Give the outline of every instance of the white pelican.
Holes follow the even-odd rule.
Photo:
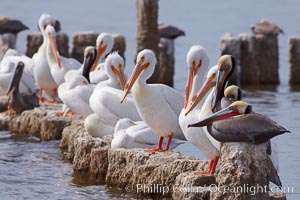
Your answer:
[[[86,118],[85,123],[85,127],[88,132],[93,136],[112,134],[116,123],[120,118],[133,117],[135,121],[140,119],[133,103],[133,101],[129,102],[127,106],[120,106],[119,100],[122,94],[121,87],[123,90],[125,83],[125,79],[126,79],[123,68],[124,64],[124,60],[117,52],[113,52],[106,58],[105,63],[105,69],[109,78],[108,80],[98,83],[93,92],[89,100],[92,110],[96,113],[98,117],[94,115]],[[102,133],[97,133],[97,131],[103,129]],[[95,123],[97,120],[101,120],[101,122]]]
[[[38,86],[40,90],[40,102],[44,102],[43,93],[43,91],[52,96],[52,101],[50,102],[56,102],[57,90],[57,85],[54,80],[51,74],[48,62],[46,56],[46,47],[47,37],[45,33],[45,29],[47,25],[51,24],[54,25],[55,21],[50,15],[46,14],[42,14],[39,20],[39,27],[43,36],[43,42],[39,49],[37,53],[35,53],[33,57],[34,65],[35,66],[33,71],[34,73],[34,77]]]
[[[113,136],[113,139],[111,143],[111,148],[155,148],[157,144],[158,139],[159,139],[158,135],[153,132],[151,128],[148,127],[146,123],[142,121],[136,122],[133,121],[127,118],[123,118],[125,119],[121,119],[117,122]],[[170,149],[174,149],[185,141],[177,140],[175,137],[170,145]],[[166,141],[162,144],[166,145]]]
[[[60,56],[57,47],[55,37],[55,33],[54,27],[48,24],[45,31],[47,40],[46,41],[46,55],[50,70],[52,76],[58,86],[64,82],[65,82],[64,77],[66,73],[70,70],[77,70],[81,67],[81,63],[80,63],[76,60],[73,58],[66,58],[62,56]]]
[[[138,53],[137,59],[137,63],[133,72],[130,79],[126,85],[123,98],[121,99],[121,103],[122,103],[131,89],[134,101],[139,113],[142,118],[146,123],[156,134],[160,136],[157,148],[153,149],[147,150],[149,152],[164,151],[168,150],[173,136],[179,139],[186,140],[180,128],[178,121],[178,117],[180,113],[184,100],[180,93],[173,89],[165,85],[159,84],[147,84],[146,81],[153,74],[155,66],[157,62],[154,53],[150,50],[146,49]],[[164,137],[168,137],[168,141],[164,149],[162,148],[162,144]]]
[[[187,55],[187,63],[189,67],[189,70],[185,95],[185,100],[184,109],[182,109],[179,119],[180,126],[187,140],[196,147],[207,157],[211,159],[210,167],[206,173],[214,173],[211,168],[216,159],[219,157],[219,146],[217,142],[212,142],[205,132],[204,128],[195,129],[191,129],[187,127],[190,123],[201,119],[207,115],[212,113],[210,104],[209,104],[212,98],[212,93],[210,93],[204,104],[199,103],[195,105],[194,109],[187,115],[185,114],[187,107],[192,101],[198,90],[203,91],[201,95],[203,97],[211,87],[215,85],[216,81],[218,68],[215,66],[210,69],[207,75],[206,81],[203,88],[201,86],[204,80],[205,74],[208,68],[209,64],[209,60],[204,48],[198,45],[191,48]],[[196,172],[196,174],[200,174],[205,172]]]
[[[97,67],[98,62],[99,62],[103,61],[104,57],[112,50],[114,43],[114,39],[111,34],[106,33],[102,33],[97,37],[96,46],[97,50],[97,54],[96,59],[92,67],[90,72],[91,76],[90,75],[91,82],[92,84],[96,84],[104,80],[107,80],[108,78],[105,71],[103,64],[99,66],[99,64]],[[79,70],[70,70],[67,74],[66,72],[65,79],[66,81],[70,79],[75,74],[81,74],[83,69],[82,65]]]
[[[94,62],[96,55],[96,49],[93,47],[87,47],[84,52],[84,58],[83,67],[84,65],[83,71],[83,75],[77,75],[73,77],[69,80],[61,84],[58,89],[58,94],[60,98],[67,107],[77,114],[86,115],[93,113],[93,112],[90,107],[89,103],[89,99],[93,91],[95,85],[89,84],[89,71]]]
[[[198,104],[203,98],[208,91],[212,88],[215,88],[210,93],[206,99],[203,105],[199,114],[200,120],[212,114],[216,104],[221,105],[221,100],[216,102],[216,96],[218,96],[218,101],[220,94],[218,85],[220,81],[219,78],[220,74],[227,78],[229,78],[232,74],[235,67],[235,63],[232,56],[225,55],[219,58],[218,65],[210,69],[207,75],[207,79],[200,89],[197,94],[193,96],[184,111],[184,115],[186,115],[192,111]],[[206,146],[200,138],[196,139],[201,134],[195,134],[189,140],[207,156],[211,159],[210,165],[208,170],[203,172],[196,172],[196,174],[214,174],[216,166],[218,162],[219,155],[220,143],[213,138],[208,131],[206,126],[197,130],[201,132],[202,139],[206,138],[210,141],[210,145]],[[222,84],[226,83],[228,79],[225,82],[222,78]],[[226,86],[222,85],[222,89]],[[187,123],[183,124],[187,127]],[[222,91],[224,95],[224,90]],[[187,134],[189,131],[187,129]]]
[[[35,83],[35,81],[32,74],[33,66],[34,65],[32,59],[31,59],[26,56],[22,56],[8,55],[9,56],[5,56],[0,65],[0,86],[2,90],[6,93],[7,91],[13,76],[15,69],[19,62],[20,62],[24,63],[25,67],[24,68],[19,86],[19,89],[21,93],[29,94],[31,93],[35,93],[38,88],[37,87]]]

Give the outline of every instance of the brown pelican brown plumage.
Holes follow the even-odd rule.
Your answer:
[[[269,22],[265,19],[262,19],[260,22],[252,26],[251,27],[252,32],[255,34],[271,35],[275,35],[276,36],[280,34],[284,34],[284,31],[277,25]]]
[[[2,16],[0,16],[0,34],[8,33],[17,34],[22,31],[28,29],[28,27],[21,22],[22,21],[10,19],[6,17]]]
[[[24,68],[24,64],[23,62],[19,62],[17,66],[8,90],[7,94],[9,97],[9,104],[12,110],[14,110],[17,114],[21,114],[23,111],[32,109],[39,106],[39,100],[38,96],[34,93],[28,94],[20,93],[19,89],[19,85],[23,72]]]
[[[180,36],[185,36],[185,32],[182,30],[174,26],[170,25],[163,24],[159,24],[158,27],[158,29],[160,37],[172,39],[175,39]]]
[[[275,136],[283,134],[289,131],[272,120],[266,116],[252,112],[252,107],[248,103],[241,101],[236,101],[229,106],[198,122],[193,124],[190,124],[189,127],[198,127],[207,126],[209,131],[210,135],[218,141],[223,142],[248,142],[256,144],[260,144],[268,141]]]

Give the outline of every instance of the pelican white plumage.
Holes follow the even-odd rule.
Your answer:
[[[155,148],[157,144],[158,139],[159,139],[158,135],[153,132],[151,128],[149,128],[145,122],[141,121],[135,122],[127,118],[123,118],[125,119],[121,119],[117,122],[113,136],[113,139],[111,143],[111,148]],[[170,149],[174,149],[185,141],[175,139],[174,137],[170,145]],[[166,141],[162,144],[166,145]]]
[[[47,25],[51,24],[53,25],[55,24],[55,20],[48,14],[42,14],[39,20],[39,27],[43,36],[43,42],[41,46],[39,48],[37,53],[35,53],[33,57],[34,65],[35,66],[33,70],[35,80],[40,90],[40,102],[44,102],[43,93],[43,91],[52,96],[52,102],[56,102],[57,90],[57,85],[53,78],[51,74],[49,65],[46,56],[46,47],[47,37],[45,33],[45,29]]]
[[[222,87],[222,94],[224,91],[226,81],[223,80],[223,76],[227,78],[231,76],[235,67],[233,57],[226,55],[219,58],[218,64],[210,69],[207,75],[207,79],[200,89],[196,95],[194,95],[186,107],[184,111],[184,115],[186,115],[193,111],[195,107],[197,111],[197,106],[210,89],[213,88],[213,89],[208,96],[205,101],[202,107],[198,117],[202,119],[213,114],[216,105],[221,105],[220,91]],[[198,134],[191,135],[190,130],[186,130],[185,134],[190,135],[188,140],[195,146],[203,152],[207,157],[211,159],[209,167],[207,171],[201,172],[195,172],[198,174],[214,174],[216,166],[218,162],[220,145],[220,142],[216,141],[209,133],[206,126],[201,129],[197,129]],[[181,125],[187,127],[187,121]],[[220,81],[220,73],[222,76],[222,81]],[[220,87],[220,82],[222,84]],[[201,132],[201,134],[198,133]]]
[[[97,37],[96,44],[97,52],[96,59],[91,69],[90,74],[90,80],[92,84],[96,84],[103,81],[108,79],[107,75],[105,70],[104,63],[97,64],[100,62],[102,62],[106,55],[112,50],[114,43],[114,39],[112,35],[107,33],[102,33]],[[67,74],[66,72],[65,79],[66,81],[70,79],[76,74],[81,74],[83,69],[83,65],[77,70],[70,70]]]
[[[92,110],[96,113],[98,117],[95,116],[95,115],[87,117],[85,121],[85,127],[88,132],[93,136],[102,136],[108,134],[112,134],[116,123],[120,118],[131,117],[131,114],[135,121],[140,119],[134,105],[133,101],[128,101],[128,105],[120,107],[119,99],[121,98],[122,94],[121,88],[124,88],[126,78],[124,72],[123,65],[124,67],[124,60],[117,52],[113,52],[106,58],[105,63],[105,69],[109,78],[108,80],[98,83],[93,92],[89,100]],[[100,133],[96,132],[99,130],[104,130]],[[98,123],[94,123],[98,120]]]
[[[188,141],[197,148],[207,157],[211,160],[208,171],[202,172],[196,172],[196,174],[209,173],[214,174],[214,168],[217,163],[218,158],[220,154],[219,150],[221,145],[217,141],[207,134],[206,127],[200,128],[193,130],[190,128],[188,128],[188,124],[189,124],[205,117],[213,113],[211,109],[211,102],[213,97],[214,91],[211,91],[205,101],[203,105],[201,103],[197,104],[193,110],[186,116],[187,107],[185,107],[182,111],[179,118],[179,122],[185,136]],[[218,69],[217,65],[211,68],[207,74],[207,81],[205,85],[200,89],[202,97],[205,95],[210,88],[209,87],[216,83],[216,80]],[[202,79],[201,76],[203,76],[199,70],[194,79],[194,84],[197,84],[197,79]],[[194,96],[197,91],[192,89],[192,96],[186,98],[190,100],[187,105],[192,101]],[[207,68],[207,66],[203,66],[203,68]]]
[[[34,64],[32,60],[26,56],[6,55],[8,56],[5,56],[0,65],[0,86],[2,90],[6,93],[7,91],[13,76],[15,69],[19,62],[25,63],[24,64],[24,70],[22,74],[21,80],[19,85],[19,89],[21,93],[25,94],[29,94],[36,93],[38,88],[37,87],[34,78],[32,74],[33,66]]]
[[[87,47],[84,52],[84,60],[83,64],[84,68],[83,69],[83,75],[77,75],[73,77],[69,80],[61,84],[58,89],[58,94],[60,98],[67,107],[77,114],[86,115],[93,113],[92,109],[90,107],[89,103],[89,99],[92,93],[95,86],[93,84],[89,84],[89,71],[95,60],[96,54],[96,49],[93,47]]]
[[[46,29],[45,31],[47,40],[46,41],[46,55],[47,59],[50,69],[51,74],[54,80],[58,86],[65,82],[64,75],[70,70],[77,70],[81,67],[81,63],[76,60],[73,58],[66,58],[62,56],[60,56],[57,47],[55,37],[55,30],[52,25],[47,25]]]
[[[207,112],[209,112],[209,104],[198,103],[192,111],[186,116],[186,109],[188,105],[192,100],[199,90],[205,78],[205,72],[207,71],[209,64],[209,60],[204,48],[200,46],[196,45],[192,46],[187,55],[187,63],[189,67],[189,71],[185,93],[185,103],[184,107],[181,112],[179,118],[179,123],[182,130],[186,139],[196,147],[206,156],[212,160],[219,156],[219,151],[207,136],[203,128],[201,129],[196,129],[192,130],[186,126],[191,123],[198,120],[206,116]],[[207,80],[212,84],[216,82],[218,67],[214,65],[209,71],[207,75]],[[210,98],[211,100],[212,92],[207,99],[208,103]]]
[[[126,85],[123,98],[121,100],[121,104],[128,94],[131,89],[134,100],[136,106],[141,117],[146,123],[156,134],[160,136],[157,148],[153,149],[147,150],[148,152],[163,151],[168,150],[173,136],[178,139],[186,140],[182,132],[178,122],[178,117],[180,113],[184,100],[181,94],[175,90],[165,85],[159,84],[147,84],[146,81],[153,74],[156,63],[156,59],[155,55],[152,50],[145,49],[140,52],[137,57],[137,63],[131,77]],[[168,141],[166,147],[162,150],[162,144],[164,137],[168,137]]]

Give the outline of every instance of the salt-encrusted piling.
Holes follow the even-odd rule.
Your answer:
[[[271,199],[269,192],[270,168],[268,162],[267,147],[267,143],[256,145],[245,143],[225,143],[221,148],[221,156],[219,162],[219,167],[216,172],[216,178],[217,188],[215,188],[214,192],[211,192],[210,198],[211,200],[228,199],[243,199],[252,200]],[[284,196],[282,198],[286,199]]]
[[[83,61],[83,53],[86,47],[89,46],[95,46],[96,44],[96,40],[99,34],[100,33],[92,32],[77,32],[79,33],[74,33],[72,37],[72,44],[70,56],[76,59],[81,62]],[[124,59],[124,55],[126,48],[126,41],[124,36],[119,34],[111,34],[114,38],[114,45],[112,51],[118,51],[119,55],[123,57]]]
[[[31,57],[36,53],[43,42],[43,38],[41,33],[39,32],[28,32],[26,38],[26,50],[25,54],[30,57]],[[58,32],[57,34],[56,32],[56,41],[58,50],[61,56],[68,57],[69,57],[69,38],[67,34],[62,32]]]
[[[290,73],[290,77],[289,81],[290,85],[299,85],[300,83],[300,37],[290,37],[289,40],[288,44],[289,54]]]
[[[136,0],[137,22],[136,49],[137,53],[144,49],[149,49],[153,50],[157,58],[159,57],[159,41],[160,39],[158,29],[158,22],[157,24],[158,16],[158,0]],[[156,67],[154,72],[152,76],[148,81],[150,83],[159,83],[159,80],[160,72],[158,67]]]
[[[233,79],[233,83],[239,83],[242,85],[254,85],[279,84],[279,57],[278,38],[278,34],[281,33],[276,25],[268,23],[267,26],[265,21],[261,21],[259,24],[255,25],[256,29],[252,28],[253,31],[253,35],[243,34],[238,35],[240,36],[234,37],[228,33],[222,38],[221,43],[221,55],[228,54],[235,56],[237,63],[238,70],[236,70],[236,73],[239,73],[238,80],[236,74]]]
[[[1,130],[9,130],[21,134],[28,133],[39,137],[43,140],[58,139],[62,135],[61,148],[66,151],[66,158],[73,163],[74,171],[78,172],[89,173],[91,178],[99,184],[106,184],[109,186],[119,188],[125,193],[133,193],[137,197],[145,198],[149,197],[154,198],[193,199],[212,199],[216,200],[227,199],[270,199],[285,200],[285,195],[281,193],[263,193],[261,188],[268,188],[270,176],[268,163],[267,148],[267,144],[256,145],[241,143],[225,143],[221,149],[221,155],[215,175],[195,175],[193,171],[202,171],[208,168],[208,162],[185,156],[177,152],[146,153],[143,149],[111,149],[110,146],[112,136],[106,136],[103,138],[94,138],[87,134],[83,127],[84,117],[78,115],[65,117],[59,117],[55,114],[61,110],[61,105],[47,105],[47,104],[33,110],[23,112],[20,116],[13,115],[0,118],[0,125]],[[228,192],[228,190],[236,190],[239,188],[240,192]]]
[[[42,106],[33,110],[24,111],[20,116],[16,116],[13,112],[8,116],[4,116],[1,120],[0,126],[1,130],[9,130],[9,131],[21,134],[30,134],[40,138],[42,140],[51,140],[60,139],[62,132],[65,127],[70,125],[71,121],[71,117],[60,117],[55,114],[61,110],[61,105],[42,105]]]

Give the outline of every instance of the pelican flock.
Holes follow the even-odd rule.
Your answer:
[[[138,53],[134,69],[128,80],[124,71],[125,67],[125,60],[116,52],[111,52],[114,45],[114,37],[107,33],[102,33],[98,36],[95,46],[87,46],[84,52],[84,59],[83,64],[72,58],[66,58],[59,55],[55,37],[56,33],[54,27],[56,20],[48,14],[42,14],[39,20],[39,28],[43,36],[43,43],[32,58],[20,55],[16,50],[7,50],[0,65],[0,87],[9,97],[9,107],[18,114],[34,108],[45,102],[45,98],[50,98],[52,103],[56,103],[57,95],[64,105],[63,114],[75,113],[85,117],[84,126],[87,132],[94,137],[102,137],[106,135],[113,135],[111,148],[144,148],[146,152],[151,153],[168,151],[184,143],[188,143],[194,146],[204,155],[211,160],[207,170],[194,173],[196,174],[214,174],[221,152],[220,148],[224,142],[245,142],[254,144],[271,143],[272,138],[290,131],[276,123],[266,116],[253,112],[251,105],[241,100],[243,91],[236,85],[228,86],[228,82],[236,67],[234,57],[230,55],[224,55],[219,58],[217,65],[210,67],[209,58],[204,48],[199,45],[193,45],[187,53],[186,57],[187,65],[187,78],[184,96],[171,87],[161,84],[148,84],[147,80],[153,75],[157,61],[154,51],[146,48]]]

